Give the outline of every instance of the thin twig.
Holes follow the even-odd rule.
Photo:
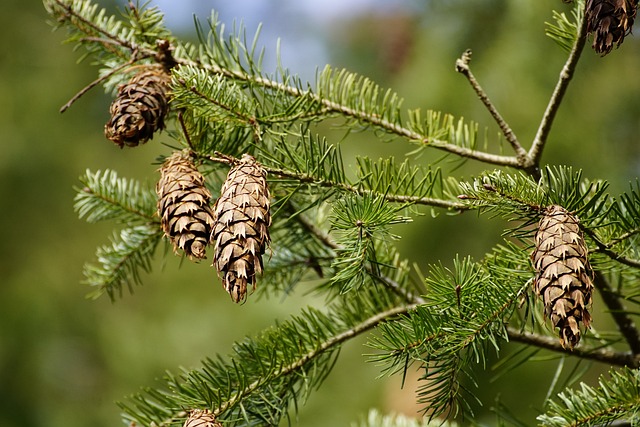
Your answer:
[[[527,156],[527,161],[525,165],[525,170],[529,171],[537,179],[541,178],[538,170],[542,153],[558,110],[574,73],[586,40],[586,21],[583,16],[578,29],[577,36],[572,49],[568,58],[560,73],[558,81],[547,106],[532,145]]]
[[[557,339],[550,337],[532,333],[524,332],[512,327],[508,327],[507,332],[510,340],[558,352],[565,354],[618,366],[635,368],[640,366],[640,357],[630,353],[625,353],[602,349],[583,349],[579,347],[570,350],[563,348]]]
[[[293,97],[310,99],[322,105],[322,114],[337,113],[343,116],[355,119],[362,123],[371,125],[387,132],[413,141],[417,141],[426,145],[452,154],[490,164],[522,169],[519,160],[514,156],[507,156],[488,153],[453,144],[443,140],[426,136],[420,133],[386,120],[375,114],[371,114],[364,111],[353,109],[347,106],[321,97],[310,90],[304,90],[262,77],[256,77],[241,72],[224,69],[218,66],[180,58],[176,58],[176,62],[182,65],[197,67],[207,70],[214,74],[219,74],[231,79],[256,84],[268,89],[287,94]]]
[[[640,355],[640,336],[639,332],[630,316],[628,315],[623,306],[618,295],[614,292],[605,276],[597,270],[594,274],[594,286],[599,290],[602,300],[606,306],[617,325],[620,332],[627,342],[632,353],[637,356]]]
[[[312,234],[322,243],[328,248],[333,251],[337,251],[341,249],[340,245],[336,243],[334,239],[327,233],[323,230],[318,227],[308,218],[303,214],[298,214],[295,218]]]
[[[124,68],[131,65],[138,60],[143,58],[136,58],[135,55],[130,60],[108,72],[108,73],[90,83],[73,96],[73,97],[59,109],[60,113],[64,113],[67,109],[81,97],[94,87],[110,77]]]
[[[508,124],[503,118],[498,111],[471,71],[469,64],[470,64],[472,50],[468,49],[463,54],[461,58],[457,59],[455,67],[456,71],[464,75],[467,79],[478,96],[498,125],[506,139],[511,145],[519,159],[524,162],[527,155],[526,151],[519,142],[515,134]]]
[[[640,268],[640,260],[635,259],[626,257],[619,253],[611,249],[611,244],[603,243],[593,231],[586,228],[583,228],[584,233],[592,239],[598,248],[592,252],[599,252],[604,254],[610,257],[611,259],[631,267]]]
[[[313,184],[321,187],[332,188],[336,188],[356,194],[379,195],[389,202],[408,204],[425,205],[459,211],[470,210],[469,206],[459,202],[428,197],[409,196],[386,193],[381,193],[365,189],[361,189],[355,186],[339,182],[320,179],[316,177],[279,168],[274,168],[262,165],[269,175],[292,179],[301,183]],[[220,163],[228,163],[229,160],[213,156],[204,156],[209,160]]]
[[[640,228],[636,228],[629,231],[621,235],[620,236],[609,241],[606,245],[609,248],[617,244],[638,234],[640,234]]]

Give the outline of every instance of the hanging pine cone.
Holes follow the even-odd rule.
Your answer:
[[[158,196],[158,212],[161,219],[162,229],[172,242],[174,246],[174,250],[181,249],[191,258],[203,259],[206,255],[206,247],[209,241],[214,222],[213,213],[209,205],[211,198],[211,194],[204,184],[204,178],[198,171],[187,154],[183,152],[176,152],[167,158],[160,169],[161,177],[157,184],[156,189]]]
[[[592,46],[595,51],[603,56],[611,52],[614,46],[619,46],[623,41],[626,35],[630,33],[634,22],[638,5],[638,0],[587,0],[585,8],[585,17],[587,24],[587,32],[593,35],[593,42]]]
[[[164,128],[164,119],[168,110],[168,92],[170,80],[170,75],[162,69],[148,69],[137,74],[126,84],[119,87],[118,95],[109,108],[111,117],[105,128],[105,136],[122,148],[124,145],[134,147],[151,139],[155,132]]]
[[[545,308],[545,315],[550,318],[554,326],[560,329],[560,341],[563,347],[573,349],[580,339],[580,322],[586,327],[590,326],[591,317],[587,309],[591,302],[593,286],[591,279],[592,271],[587,258],[588,250],[579,227],[578,219],[562,207],[557,205],[553,205],[546,208],[535,236],[535,248],[532,257],[536,275],[534,286],[536,294],[542,297]]]
[[[190,412],[188,419],[184,423],[183,427],[222,427],[222,424],[218,422],[213,414],[209,410],[205,410],[195,409]]]
[[[215,223],[211,240],[215,242],[214,264],[226,290],[236,303],[245,300],[248,284],[256,287],[256,274],[261,274],[263,270],[262,256],[266,246],[270,242],[269,229],[271,222],[269,193],[266,180],[266,172],[252,156],[245,154],[229,171],[214,209]]]

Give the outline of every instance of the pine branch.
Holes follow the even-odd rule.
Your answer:
[[[139,182],[119,177],[115,171],[108,170],[93,173],[88,170],[80,180],[84,187],[78,189],[74,201],[74,208],[80,218],[92,223],[107,220],[116,219],[120,222],[129,224],[134,223],[159,223],[156,212],[156,203],[157,197],[154,191],[148,188],[144,188]]]
[[[107,293],[112,301],[117,294],[122,297],[122,289],[125,285],[132,294],[134,284],[141,285],[140,270],[149,272],[151,268],[151,260],[158,244],[161,240],[163,234],[159,227],[142,225],[122,230],[118,236],[114,236],[111,240],[111,245],[99,247],[96,252],[98,264],[86,264],[84,269],[85,283],[97,289],[88,296],[95,299]]]
[[[527,157],[527,161],[523,168],[530,173],[535,178],[539,178],[539,168],[540,162],[546,142],[555,118],[576,68],[586,41],[586,21],[582,15],[578,29],[576,38],[568,58],[560,73],[559,79],[552,94]]]
[[[301,368],[311,360],[316,358],[325,352],[365,332],[370,330],[384,321],[413,310],[415,306],[409,305],[407,306],[395,307],[385,312],[379,313],[365,320],[354,327],[332,337],[318,345],[315,349],[304,354],[291,364],[284,366],[270,375],[270,378],[285,376]],[[219,415],[235,405],[247,395],[252,393],[262,385],[263,379],[258,379],[239,390],[226,401],[225,403],[214,410],[214,414]]]
[[[599,252],[604,254],[611,258],[611,259],[620,263],[631,267],[640,268],[640,260],[636,259],[629,258],[611,249],[612,244],[602,242],[594,231],[585,229],[585,233],[596,243],[597,248],[596,252]]]
[[[303,398],[326,377],[334,362],[333,356],[343,343],[370,330],[383,322],[413,310],[415,306],[409,305],[392,307],[382,310],[377,307],[366,308],[361,305],[350,306],[339,303],[327,315],[311,309],[292,319],[262,333],[259,337],[236,344],[230,359],[206,359],[201,369],[186,372],[178,378],[171,376],[166,379],[168,390],[152,389],[133,397],[130,402],[121,404],[130,419],[138,424],[162,426],[179,425],[188,413],[184,409],[206,408],[230,425],[264,423],[275,426],[291,403]]]
[[[293,181],[297,184],[311,184],[321,188],[334,189],[351,194],[374,198],[380,197],[389,202],[407,205],[421,205],[437,207],[457,211],[462,211],[468,209],[467,205],[455,201],[420,195],[394,194],[391,190],[406,191],[410,193],[417,191],[428,194],[436,189],[434,185],[437,178],[426,175],[417,183],[406,177],[417,174],[415,170],[409,172],[405,163],[398,169],[389,169],[386,173],[404,181],[399,185],[389,183],[385,189],[378,183],[370,183],[371,172],[363,169],[355,184],[348,183],[342,165],[342,161],[336,147],[317,143],[305,143],[296,150],[289,148],[286,143],[280,144],[286,155],[286,160],[283,156],[277,157],[272,154],[264,153],[265,161],[262,165],[269,175]],[[225,164],[229,161],[226,157],[204,155],[206,159],[212,162]],[[281,165],[287,163],[288,168],[270,166],[269,162]],[[370,161],[366,159],[358,158],[360,166]],[[379,180],[383,178],[382,173],[376,175]]]
[[[606,278],[600,271],[595,271],[594,276],[594,286],[599,290],[601,297],[607,308],[617,325],[620,332],[627,342],[633,355],[636,356],[636,359],[640,358],[640,334],[634,322],[624,308],[618,295],[614,292]],[[640,367],[640,363],[637,362],[628,366]]]
[[[427,278],[427,292],[422,303],[412,312],[397,321],[387,322],[379,327],[379,333],[369,345],[380,352],[373,356],[376,362],[386,362],[385,371],[391,373],[406,370],[409,364],[415,361],[425,364],[426,369],[435,368],[425,374],[424,391],[434,399],[429,402],[430,413],[436,416],[452,409],[452,403],[465,405],[464,390],[460,389],[458,375],[465,372],[470,363],[485,363],[487,347],[499,348],[498,340],[505,339],[504,321],[509,317],[509,312],[528,282],[515,279],[511,281],[512,287],[506,290],[503,283],[494,281],[489,271],[481,264],[456,259],[452,271],[440,266],[433,267]]]
[[[562,347],[557,338],[522,331],[508,326],[507,330],[510,341],[518,342],[561,353],[567,355],[578,357],[584,359],[592,360],[615,366],[627,367],[631,367],[635,368],[640,367],[640,358],[636,355],[628,353],[618,352],[606,349],[585,349],[581,347],[574,348],[572,351]]]
[[[624,421],[629,420],[631,425],[636,425],[640,418],[640,370],[623,369],[618,371],[610,370],[610,378],[600,377],[598,388],[593,388],[581,382],[579,391],[568,389],[558,395],[559,401],[552,401],[546,413],[537,417],[544,427],[574,427],[586,425],[609,425],[618,420]]]
[[[317,90],[303,89],[304,85],[297,79],[282,71],[282,82],[259,75],[259,64],[253,60],[256,38],[250,49],[237,37],[232,37],[227,45],[223,40],[223,34],[217,28],[217,22],[212,22],[212,37],[214,46],[205,45],[205,56],[195,60],[182,56],[187,53],[195,55],[195,49],[181,45],[174,56],[175,63],[182,66],[199,68],[207,72],[253,87],[259,87],[275,95],[286,96],[307,104],[309,108],[304,114],[310,118],[314,113],[325,116],[338,115],[415,142],[466,158],[474,159],[485,163],[520,168],[518,158],[488,153],[411,129],[402,125],[399,110],[401,99],[391,92],[383,90],[369,80],[345,71],[337,71],[327,68],[320,74],[317,84]],[[50,13],[79,31],[83,37],[104,37],[130,51],[120,55],[123,60],[130,60],[133,54],[149,57],[156,55],[156,51],[144,42],[149,36],[123,31],[122,22],[103,18],[104,10],[97,14],[96,9],[89,1],[77,1],[69,5],[59,0],[49,0],[55,7],[50,7]],[[96,55],[111,43],[98,43],[93,48]],[[167,36],[160,27],[154,31],[159,35]],[[447,130],[446,134],[455,139],[456,135]],[[135,43],[136,37],[141,38],[142,45]],[[413,118],[418,112],[413,111],[408,114]]]

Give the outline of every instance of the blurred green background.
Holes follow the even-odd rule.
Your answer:
[[[89,225],[77,219],[72,209],[74,188],[85,169],[116,169],[121,175],[150,181],[156,180],[155,156],[165,151],[166,134],[135,150],[120,150],[102,137],[110,99],[96,88],[61,116],[58,110],[73,94],[97,76],[89,63],[76,64],[79,54],[63,43],[64,31],[52,33],[40,1],[7,0],[0,15],[0,236],[0,427],[65,427],[121,425],[119,411],[114,402],[182,366],[196,368],[203,357],[228,352],[233,342],[293,313],[311,300],[302,294],[289,299],[251,300],[242,307],[231,304],[208,264],[180,263],[179,258],[159,256],[143,286],[113,304],[106,298],[94,301],[84,298],[89,291],[82,283],[82,263],[93,260],[96,246],[106,243],[116,224]],[[561,1],[493,0],[357,1],[349,8],[323,11],[320,2],[270,1],[238,2],[235,9],[222,0],[193,3],[173,2],[171,21],[180,35],[192,37],[187,25],[192,12],[204,13],[216,6],[229,26],[234,18],[246,20],[250,34],[262,20],[267,46],[275,46],[274,36],[282,36],[284,65],[308,78],[326,62],[365,74],[401,93],[407,108],[439,109],[473,119],[490,126],[490,138],[498,131],[464,79],[453,71],[455,59],[467,48],[473,48],[473,71],[524,144],[528,147],[566,55],[544,33],[544,21],[551,19],[551,9],[570,11]],[[613,193],[624,191],[640,172],[640,96],[640,43],[630,36],[621,48],[604,59],[586,50],[552,133],[543,162],[583,168],[586,176],[608,179]],[[402,391],[399,378],[377,379],[378,369],[361,355],[369,351],[360,340],[346,346],[332,376],[301,411],[299,426],[348,425],[371,406],[416,413],[410,382]],[[399,230],[402,252],[422,267],[441,258],[446,263],[457,254],[479,257],[499,239],[504,223],[473,215],[458,217],[426,215]],[[483,398],[489,407],[498,395],[533,425],[558,363],[543,352],[533,367],[519,368],[500,378],[492,365],[478,372]],[[345,146],[345,154],[400,155],[406,148],[403,142],[377,143],[373,134],[363,133]],[[481,168],[469,163],[453,174],[466,178]],[[612,327],[609,323],[595,321],[598,331]],[[518,346],[506,346],[502,355],[517,350]],[[486,406],[478,415],[491,420]],[[267,50],[273,61],[275,49]]]

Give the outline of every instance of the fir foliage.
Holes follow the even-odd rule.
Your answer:
[[[582,17],[584,13],[584,1],[581,0],[576,1],[578,7],[574,7],[571,12],[571,17],[569,18],[565,12],[552,11],[552,12],[555,23],[549,22],[545,22],[546,26],[545,33],[557,43],[561,48],[567,52],[570,52],[578,36],[579,28]]]
[[[593,387],[581,382],[578,390],[568,389],[558,395],[556,400],[551,400],[547,412],[537,418],[543,425],[550,427],[558,427],[588,425],[608,425],[617,420],[628,420],[632,426],[640,424],[640,371],[636,369],[611,370],[608,378],[601,376],[598,382],[599,387]]]
[[[83,188],[77,188],[74,207],[79,217],[90,223],[109,220],[114,220],[121,223],[130,224],[143,224],[160,221],[154,216],[156,211],[156,194],[152,187],[146,186],[137,181],[119,177],[116,171],[108,170],[92,172],[88,169],[84,176],[80,178]]]
[[[272,241],[258,295],[281,298],[295,292],[313,292],[322,298],[322,309],[310,306],[254,336],[237,341],[228,356],[203,357],[202,367],[167,375],[160,385],[149,387],[120,403],[127,421],[142,426],[181,426],[194,409],[208,410],[224,425],[277,425],[294,415],[330,373],[344,343],[366,334],[372,360],[383,374],[405,376],[410,368],[420,370],[417,399],[426,415],[418,421],[371,412],[361,425],[407,426],[456,425],[450,420],[468,420],[479,403],[475,372],[485,368],[509,341],[525,343],[527,350],[502,361],[503,373],[532,359],[541,349],[618,366],[597,388],[585,385],[578,391],[566,390],[538,420],[548,426],[605,424],[618,419],[637,421],[640,335],[632,320],[640,300],[640,185],[635,182],[625,194],[611,195],[606,180],[590,179],[570,166],[548,166],[540,162],[553,122],[585,44],[584,1],[573,1],[572,12],[554,12],[545,32],[569,53],[530,148],[525,149],[471,73],[469,51],[456,62],[456,70],[465,76],[503,134],[489,139],[486,125],[440,111],[405,107],[402,97],[365,76],[328,66],[317,72],[314,82],[306,82],[280,65],[270,73],[264,71],[258,31],[250,38],[241,23],[227,30],[214,11],[206,23],[196,22],[197,43],[180,42],[164,26],[160,10],[131,2],[118,19],[88,0],[43,0],[55,26],[67,29],[70,42],[99,67],[98,78],[71,100],[99,83],[111,94],[140,68],[161,64],[168,51],[172,55],[170,113],[166,132],[157,134],[175,150],[184,149],[206,179],[204,191],[218,197],[230,167],[246,154],[253,156],[266,171],[271,198],[263,204],[273,220],[268,230]],[[580,220],[599,297],[616,325],[616,330],[587,333],[573,351],[563,348],[546,324],[540,305],[530,297],[535,271],[530,260],[536,225],[548,205],[560,205]],[[92,288],[92,298],[106,294],[113,300],[142,283],[144,273],[151,270],[162,235],[153,186],[122,178],[114,171],[85,172],[75,199],[76,213],[87,222],[112,221],[122,227],[96,254],[97,261],[84,266],[85,280]],[[477,262],[462,252],[450,262],[435,262],[422,273],[396,245],[407,224],[427,210],[434,214],[476,212],[505,221],[502,241]],[[356,130],[403,148],[406,159],[373,158],[366,153],[348,156],[345,147]],[[454,168],[463,161],[473,161],[477,178],[461,179]],[[325,126],[338,126],[345,134],[339,142]],[[503,146],[505,141],[513,148],[512,155]]]

